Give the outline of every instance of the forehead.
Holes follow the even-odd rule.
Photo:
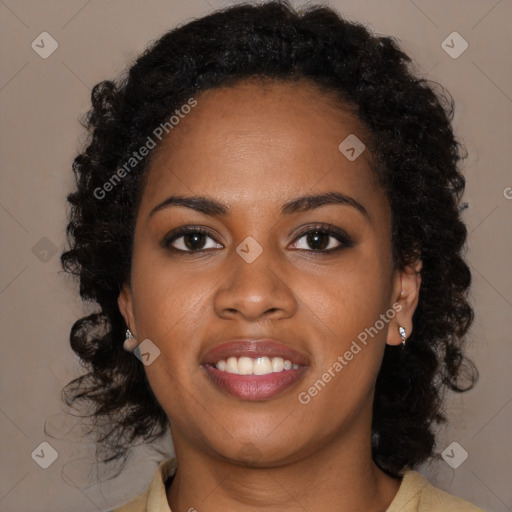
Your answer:
[[[339,144],[351,134],[364,141],[365,136],[364,127],[357,117],[332,94],[328,94],[309,82],[292,83],[281,81],[258,82],[247,80],[233,86],[206,90],[195,96],[197,104],[163,139],[153,155],[140,211],[146,210],[170,193],[191,194],[208,194],[234,206],[246,207],[251,203],[284,202],[284,197],[312,191],[316,188],[335,189],[361,196],[378,192],[374,175],[370,169],[368,150],[351,162],[339,149]]]

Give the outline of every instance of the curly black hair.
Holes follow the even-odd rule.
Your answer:
[[[151,154],[143,158],[117,183],[111,177],[146,142],[156,128],[191,97],[207,89],[233,85],[242,80],[306,80],[326,92],[334,93],[365,125],[365,143],[373,159],[372,169],[388,198],[392,214],[392,249],[395,268],[403,269],[418,258],[422,258],[420,299],[413,317],[414,329],[404,350],[387,344],[376,384],[372,426],[372,458],[381,469],[393,477],[430,459],[435,453],[435,425],[446,422],[443,400],[446,389],[462,392],[472,388],[479,377],[475,366],[463,353],[474,314],[467,297],[472,276],[463,256],[467,234],[461,215],[465,180],[458,167],[467,154],[462,143],[456,140],[451,126],[454,110],[453,97],[439,84],[419,76],[412,61],[393,37],[375,35],[362,24],[344,19],[330,7],[319,5],[296,9],[287,1],[272,1],[258,5],[244,3],[217,11],[171,30],[149,45],[121,77],[96,84],[91,92],[92,108],[81,120],[90,137],[72,164],[78,188],[66,197],[71,205],[66,233],[70,248],[61,255],[63,270],[79,278],[81,298],[100,307],[72,325],[69,342],[88,372],[69,382],[61,392],[68,406],[78,401],[93,408],[87,416],[95,423],[97,454],[104,452],[103,463],[125,458],[136,438],[147,442],[158,439],[169,429],[168,418],[152,392],[142,364],[122,347],[126,325],[116,302],[123,283],[129,282],[134,228]],[[112,185],[107,194],[99,192],[109,180]]]

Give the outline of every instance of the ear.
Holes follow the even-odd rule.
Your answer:
[[[422,266],[421,260],[417,260],[403,270],[397,270],[394,275],[393,296],[393,308],[396,312],[395,317],[390,320],[387,338],[387,344],[392,345],[400,345],[402,341],[399,331],[399,326],[404,327],[406,334],[406,339],[410,336],[413,330],[413,325],[412,318],[418,304],[421,281],[421,277],[420,273]]]
[[[130,330],[135,338],[137,338],[136,329],[136,325],[133,312],[133,297],[131,288],[126,282],[122,288],[120,293],[118,297],[118,306],[127,326]]]

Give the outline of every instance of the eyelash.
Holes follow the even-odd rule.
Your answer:
[[[352,240],[344,230],[325,224],[319,224],[310,227],[298,234],[292,243],[295,243],[303,237],[311,233],[317,233],[330,235],[340,242],[340,246],[330,249],[317,250],[313,249],[297,249],[322,255],[327,254],[331,254],[340,250],[352,247],[354,244]],[[190,254],[206,252],[212,249],[184,250],[175,248],[171,246],[172,242],[187,234],[192,234],[196,233],[208,235],[218,243],[208,229],[194,226],[190,226],[180,228],[168,234],[161,243],[162,247],[177,253],[184,254]]]

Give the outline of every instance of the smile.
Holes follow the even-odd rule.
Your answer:
[[[309,367],[309,359],[307,355],[294,349],[288,345],[269,339],[239,339],[229,341],[211,348],[203,357],[202,365],[209,380],[217,390],[243,400],[258,401],[273,398],[283,393],[303,378]]]
[[[231,357],[219,360],[215,365],[218,370],[232,374],[245,375],[266,375],[272,373],[279,373],[281,372],[299,368],[299,364],[293,364],[290,360],[279,357],[275,357],[271,358],[266,356],[254,358],[246,357]]]
[[[286,370],[257,375],[252,373],[243,375],[228,372],[219,369],[212,365],[203,365],[206,371],[210,381],[214,384],[216,388],[230,395],[243,400],[256,401],[267,400],[275,397],[283,393],[299,381],[307,371],[307,367],[303,366]]]

